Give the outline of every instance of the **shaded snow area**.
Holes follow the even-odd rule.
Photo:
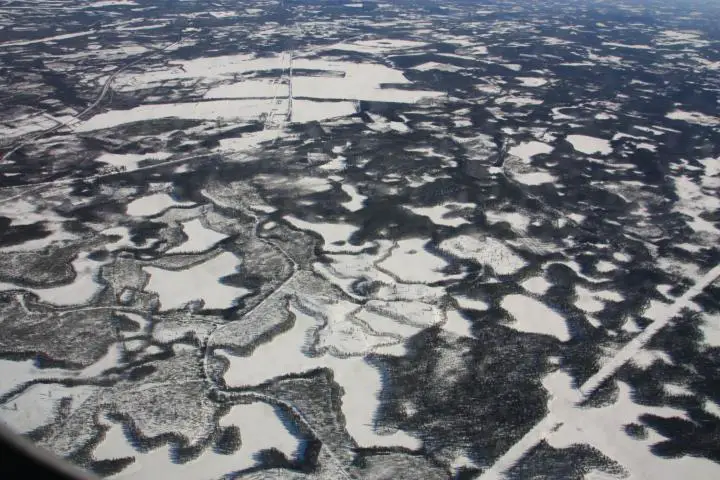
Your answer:
[[[0,10],[0,254],[0,422],[39,446],[101,478],[284,480],[529,480],[720,479],[720,391],[720,148],[718,2],[535,2],[508,0],[499,2],[229,1],[54,0],[50,2],[7,2]]]

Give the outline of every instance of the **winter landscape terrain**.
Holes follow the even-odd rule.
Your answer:
[[[340,1],[0,0],[0,421],[61,457],[103,477],[137,479],[679,479],[720,479],[720,1]]]

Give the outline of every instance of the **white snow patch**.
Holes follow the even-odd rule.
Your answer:
[[[472,337],[471,322],[466,319],[458,312],[454,310],[450,310],[446,312],[447,321],[443,325],[443,329],[448,332],[453,333],[461,337]]]
[[[480,239],[467,235],[461,235],[453,238],[447,239],[440,243],[439,248],[458,258],[474,260],[478,263],[488,265],[493,268],[494,272],[499,275],[507,275],[512,274],[524,267],[527,263],[511,249],[502,242],[490,237],[485,237]]]
[[[261,144],[277,139],[282,134],[280,130],[270,128],[254,132],[245,134],[240,137],[220,139],[219,142],[220,144],[217,150],[224,151],[238,152],[255,150],[261,147]]]
[[[639,350],[631,359],[630,362],[635,365],[641,368],[646,369],[652,365],[656,361],[660,361],[670,365],[674,364],[671,358],[666,352],[659,350],[644,349]]]
[[[203,98],[210,99],[235,98],[264,98],[287,97],[289,94],[289,85],[277,82],[258,80],[246,80],[246,81],[223,85],[213,88],[206,92]]]
[[[557,179],[551,174],[547,172],[533,172],[531,173],[527,173],[513,174],[512,178],[519,183],[521,183],[530,186],[535,186],[550,183],[554,183]]]
[[[667,114],[666,117],[673,120],[680,120],[685,122],[707,126],[715,126],[720,125],[720,117],[712,116],[697,112],[690,112],[677,109]]]
[[[545,143],[537,141],[530,141],[528,142],[524,142],[514,146],[509,149],[508,153],[521,159],[527,163],[531,162],[533,156],[540,154],[547,154],[553,152],[553,147]]]
[[[463,68],[455,65],[439,63],[440,62],[428,62],[412,67],[411,69],[425,72],[433,70],[449,72],[456,72],[464,70]]]
[[[212,100],[204,102],[200,102],[141,105],[127,110],[112,110],[98,114],[74,127],[76,132],[85,132],[116,127],[128,123],[169,118],[176,118],[202,120],[254,120],[274,108],[275,102],[268,100],[254,99],[250,100]],[[287,110],[287,100],[283,99],[276,102],[282,106],[276,108],[283,111]]]
[[[601,260],[596,263],[595,267],[597,271],[603,273],[607,273],[616,270],[617,268],[613,263],[608,261],[602,260]]]
[[[567,325],[564,318],[541,302],[525,295],[517,294],[512,294],[504,297],[501,303],[501,307],[509,313],[515,320],[509,327],[522,332],[540,334],[552,336],[563,342],[570,340],[571,338]]]
[[[165,254],[184,254],[204,252],[213,247],[214,245],[228,237],[228,236],[205,227],[199,218],[190,221],[182,223],[183,232],[189,238],[181,244],[166,251]]]
[[[382,335],[394,335],[403,338],[408,338],[419,332],[422,328],[397,321],[394,319],[375,311],[368,310],[365,306],[360,311],[355,314],[353,319],[361,322],[369,327],[374,333]]]
[[[220,427],[236,426],[242,433],[242,444],[239,450],[231,455],[218,454],[211,448],[207,448],[196,458],[184,463],[178,463],[171,454],[169,443],[145,453],[135,451],[125,436],[120,425],[113,425],[103,441],[96,448],[96,459],[115,458],[126,456],[135,456],[135,461],[119,473],[110,477],[119,479],[126,478],[141,480],[156,480],[160,478],[176,478],[180,479],[203,478],[221,478],[240,470],[245,470],[258,464],[258,456],[261,451],[273,448],[277,449],[290,459],[295,458],[300,445],[299,440],[289,432],[272,405],[260,402],[247,404],[236,404],[219,421]]]
[[[553,411],[556,418],[564,420],[564,424],[545,438],[552,448],[565,448],[575,445],[587,444],[616,461],[629,472],[642,472],[643,478],[664,479],[673,479],[686,477],[690,471],[693,478],[715,478],[717,474],[717,464],[709,460],[698,457],[685,456],[677,458],[664,458],[653,454],[651,447],[666,438],[649,428],[647,438],[639,439],[622,433],[623,426],[630,423],[639,423],[639,419],[642,415],[651,414],[667,418],[677,417],[686,418],[684,410],[667,407],[655,407],[637,404],[632,401],[632,390],[625,382],[617,381],[619,393],[615,402],[609,405],[597,408],[578,408],[570,402],[565,407],[557,406]]]
[[[4,423],[18,433],[24,434],[38,428],[49,424],[55,419],[60,401],[64,398],[71,398],[70,406],[71,412],[93,393],[95,387],[85,386],[68,387],[58,384],[37,384],[28,388],[18,396],[0,406],[0,422]]]
[[[690,396],[695,397],[695,395],[687,386],[671,383],[663,383],[663,388],[669,395],[676,396]]]
[[[703,320],[700,326],[700,330],[702,331],[704,339],[704,343],[713,347],[720,347],[720,315],[714,314],[708,314],[706,313],[702,315]]]
[[[69,377],[68,371],[63,369],[53,368],[45,368],[41,369],[36,367],[34,359],[19,361],[0,359],[0,371],[3,373],[0,376],[0,395],[5,395],[17,387],[25,383],[38,379],[47,379],[52,378],[56,379]],[[0,420],[2,420],[2,413],[0,413]]]
[[[720,405],[719,405],[711,400],[707,399],[704,403],[704,409],[716,417],[720,418]]]
[[[638,44],[626,44],[614,42],[602,42],[602,45],[607,46],[623,48],[632,49],[651,50],[654,48],[650,45]]]
[[[353,185],[347,184],[343,184],[341,188],[345,193],[351,197],[350,200],[341,204],[343,207],[352,212],[358,211],[364,208],[364,202],[368,197],[359,193],[357,189]]]
[[[706,193],[701,186],[695,183],[689,176],[681,175],[673,178],[675,185],[675,190],[680,200],[673,206],[673,210],[681,213],[691,218],[687,223],[694,231],[709,234],[719,234],[720,230],[711,222],[702,218],[700,215],[704,212],[712,212],[720,208],[720,199],[713,193]]]
[[[107,6],[135,6],[139,4],[131,0],[101,0],[99,1],[93,2],[86,5],[85,8],[91,7],[96,8]]]
[[[38,296],[42,302],[59,306],[80,305],[88,303],[92,298],[105,287],[96,281],[99,274],[100,267],[107,263],[106,261],[96,261],[88,258],[88,253],[81,253],[76,259],[72,261],[72,267],[75,273],[75,277],[70,284],[46,288],[39,288],[19,287],[10,283],[0,282],[0,291],[13,290],[26,290],[32,292]]]
[[[313,77],[293,76],[293,96],[299,97],[323,99],[381,101],[407,103],[415,103],[424,98],[443,97],[445,93],[434,91],[409,90],[393,88],[382,88],[381,84],[406,84],[410,83],[401,71],[393,69],[383,65],[369,63],[335,62],[326,62],[318,60],[304,59],[296,59],[293,64],[294,69],[303,69],[337,71],[341,71],[346,74],[342,77]],[[295,108],[295,102],[293,102],[293,112]]]
[[[628,254],[621,252],[614,252],[613,254],[613,258],[617,261],[624,263],[628,263],[632,260],[632,256]]]
[[[604,304],[596,298],[593,292],[579,285],[575,286],[575,292],[577,297],[574,303],[575,306],[587,313],[596,313],[602,311],[604,308]]]
[[[441,225],[453,227],[457,227],[461,225],[471,223],[461,216],[447,217],[447,215],[459,209],[466,208],[475,208],[476,205],[471,203],[444,203],[431,207],[419,207],[403,206],[407,209],[418,215],[428,217],[431,221],[437,225]]]
[[[504,96],[495,99],[495,104],[503,104],[510,103],[516,106],[539,105],[545,102],[544,100],[532,98],[533,97],[509,96]]]
[[[499,65],[514,71],[520,71],[522,68],[522,66],[518,64],[499,64]]]
[[[326,50],[339,50],[363,53],[380,54],[390,52],[397,50],[404,50],[422,47],[428,44],[424,42],[411,40],[389,39],[377,39],[373,40],[361,40],[350,43],[342,43],[332,44],[322,48]]]
[[[396,247],[388,258],[379,263],[378,266],[393,274],[402,281],[417,283],[429,283],[439,281],[449,277],[440,271],[449,265],[445,260],[430,253],[425,248],[429,243],[427,240],[418,238],[411,238],[409,239],[399,240]]]
[[[316,368],[328,367],[333,370],[335,381],[344,389],[341,406],[345,418],[347,431],[361,447],[394,446],[401,446],[413,449],[418,447],[420,442],[416,439],[400,431],[388,435],[376,432],[374,427],[376,413],[379,406],[378,396],[382,387],[381,373],[373,366],[366,362],[363,356],[356,356],[341,358],[328,354],[321,356],[306,356],[304,352],[309,334],[319,326],[320,322],[291,305],[290,310],[296,318],[292,328],[255,349],[252,355],[247,357],[235,356],[223,351],[218,352],[229,361],[230,365],[223,378],[230,387],[242,387],[258,385],[274,378],[292,373],[303,373]],[[342,311],[347,311],[348,307],[342,307],[339,315],[329,315],[327,319],[329,324],[345,323]],[[335,310],[331,305],[330,313]]]
[[[518,212],[504,212],[484,211],[485,215],[489,223],[493,224],[505,222],[509,223],[514,231],[525,233],[530,223],[530,218],[523,214]]]
[[[232,307],[237,299],[252,292],[244,288],[231,286],[220,283],[219,279],[237,273],[237,268],[241,262],[236,256],[229,252],[224,252],[209,260],[183,270],[170,270],[154,267],[142,267],[151,276],[144,290],[159,294],[162,311],[182,308],[186,304],[195,300],[203,300],[205,309],[223,309]]]
[[[208,13],[215,18],[229,18],[236,17],[237,13],[233,11],[212,11]]]
[[[181,202],[174,200],[171,196],[166,193],[156,193],[138,198],[127,204],[126,211],[129,216],[154,216],[172,207],[179,206],[191,206],[195,204],[192,202]]]
[[[454,295],[454,297],[458,303],[458,306],[462,309],[466,309],[482,311],[488,310],[489,306],[486,302],[463,295]]]
[[[105,153],[96,158],[95,161],[102,162],[114,167],[123,168],[129,171],[136,170],[139,166],[139,162],[146,160],[156,160],[161,161],[171,157],[173,155],[168,152],[156,152],[158,153],[140,154],[121,154]]]
[[[359,228],[351,224],[339,223],[317,223],[305,221],[289,215],[287,215],[282,218],[296,228],[302,230],[311,231],[322,237],[324,241],[323,251],[332,253],[352,251],[359,251],[369,246],[368,242],[361,245],[353,245],[348,242],[350,238]]]
[[[545,78],[531,77],[515,77],[520,83],[521,81],[521,86],[526,87],[539,87],[547,84],[548,82]]]
[[[710,176],[715,176],[720,175],[720,157],[712,158],[701,159],[697,161],[702,164],[705,170],[705,175]]]
[[[521,283],[522,287],[529,292],[538,295],[544,295],[547,291],[552,285],[551,283],[547,281],[544,277],[540,276],[534,276],[536,277],[531,277]]]
[[[294,123],[302,123],[314,121],[322,121],[355,114],[358,110],[358,106],[355,102],[343,101],[332,102],[328,101],[317,101],[301,99],[293,99],[293,106],[290,121]],[[293,95],[299,95],[297,92]]]
[[[605,139],[584,135],[568,135],[566,140],[571,143],[574,149],[580,152],[590,155],[596,154],[607,155],[612,153],[613,149],[609,141]]]
[[[48,43],[66,39],[92,35],[97,33],[96,29],[95,30],[84,31],[62,34],[43,38],[24,40],[17,40],[0,43],[0,48],[16,46],[22,46],[40,43]]]

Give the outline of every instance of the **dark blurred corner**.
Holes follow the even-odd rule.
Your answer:
[[[20,479],[25,478],[75,480],[94,480],[98,478],[70,464],[46,450],[36,446],[25,438],[12,432],[0,422],[0,479],[5,480]]]

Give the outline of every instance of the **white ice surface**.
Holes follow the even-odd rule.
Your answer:
[[[318,101],[299,99],[294,99],[292,104],[293,106],[290,121],[294,123],[303,123],[313,121],[321,121],[355,114],[358,110],[358,106],[355,102],[345,101]]]
[[[86,132],[116,127],[128,123],[169,118],[176,118],[202,120],[253,120],[275,108],[281,111],[287,111],[286,100],[278,100],[282,104],[279,108],[270,100],[253,99],[249,100],[211,100],[203,102],[198,102],[142,105],[126,110],[112,110],[98,114],[74,127],[76,132]]]
[[[519,294],[512,294],[504,297],[501,302],[501,307],[509,313],[515,320],[509,327],[522,332],[540,334],[552,336],[563,342],[570,340],[571,337],[565,320],[562,316],[539,301],[527,296]]]
[[[140,197],[127,204],[126,211],[129,216],[153,216],[158,214],[169,208],[177,206],[191,206],[195,204],[192,202],[180,202],[175,200],[166,193],[156,193],[146,196]]]
[[[445,93],[434,91],[410,90],[391,88],[381,88],[381,84],[388,83],[405,84],[410,83],[404,76],[402,72],[382,65],[369,63],[333,62],[322,62],[318,60],[299,59],[294,62],[293,68],[298,69],[320,69],[345,72],[344,77],[313,77],[293,76],[293,96],[305,98],[348,100],[382,101],[406,103],[415,103],[424,98],[442,97]]]
[[[489,306],[486,302],[463,295],[454,295],[454,297],[458,303],[459,307],[462,309],[469,309],[481,311],[488,310]]]
[[[527,163],[531,162],[533,156],[540,154],[546,154],[553,151],[553,147],[545,143],[537,141],[527,141],[514,146],[509,149],[508,153],[522,159]]]
[[[540,105],[545,101],[543,100],[525,96],[516,96],[510,95],[501,97],[495,99],[495,103],[499,104],[503,104],[510,103],[520,107],[522,106],[535,105]]]
[[[520,81],[522,86],[527,87],[539,87],[547,84],[548,82],[545,78],[531,77],[516,77],[516,80]]]
[[[513,174],[512,177],[514,180],[520,183],[531,186],[535,186],[550,183],[554,183],[557,179],[551,174],[547,172],[534,172],[530,173]]]
[[[134,6],[139,4],[131,0],[99,0],[101,1],[90,2],[85,8],[97,8],[107,6]]]
[[[356,187],[352,185],[348,184],[344,184],[340,187],[347,195],[351,197],[350,200],[341,204],[343,207],[352,212],[358,211],[364,208],[364,202],[368,197],[359,193]]]
[[[618,261],[621,262],[625,263],[630,262],[631,259],[632,261],[632,257],[628,254],[621,252],[614,252],[613,254],[613,258]]]
[[[471,323],[458,312],[454,310],[448,310],[446,313],[447,320],[443,326],[443,329],[448,332],[453,333],[461,337],[472,337]]]
[[[461,216],[447,217],[447,215],[458,209],[469,208],[475,208],[477,205],[470,203],[444,203],[430,207],[421,207],[403,206],[407,209],[418,215],[428,217],[431,221],[437,225],[441,225],[453,227],[457,227],[461,225],[471,223]]]
[[[368,242],[361,245],[353,245],[349,243],[350,238],[359,228],[351,224],[337,223],[318,223],[305,221],[289,215],[287,215],[282,218],[296,228],[317,233],[324,241],[323,250],[327,252],[336,252],[359,251],[369,246]]]
[[[688,224],[694,231],[706,235],[710,234],[715,235],[720,234],[720,230],[711,222],[701,217],[704,212],[713,212],[720,208],[720,200],[714,192],[709,192],[705,189],[693,181],[692,178],[686,175],[673,176],[676,193],[680,199],[673,205],[673,210],[689,217]]]
[[[324,59],[295,56],[292,61],[292,67],[296,72],[292,77],[293,105],[293,122],[308,121],[304,118],[320,119],[316,116],[322,111],[316,104],[313,109],[297,104],[307,99],[364,100],[414,103],[425,97],[436,97],[444,95],[440,92],[398,89],[394,88],[381,88],[381,84],[393,84],[409,83],[401,71],[376,63],[359,63],[343,61],[329,61]],[[286,69],[290,66],[289,56],[261,57],[240,54],[234,55],[202,58],[179,62],[171,62],[167,69],[156,71],[150,71],[140,75],[121,74],[116,81],[120,89],[148,88],[150,85],[187,78],[226,79],[235,74],[273,69]],[[378,43],[355,43],[354,47],[375,49],[386,46],[399,47],[401,41],[391,41],[382,45]],[[327,113],[328,105],[320,117],[328,119],[338,115],[336,106],[332,114]],[[228,111],[234,111],[241,105],[233,102],[226,102]],[[321,75],[304,76],[299,73],[304,70],[315,71]],[[322,76],[322,72],[337,72],[345,75],[339,76],[328,75]],[[190,114],[185,107],[184,118],[195,118],[186,116]],[[309,115],[308,110],[314,110],[314,115]]]
[[[210,260],[183,270],[170,270],[154,267],[142,267],[151,276],[145,290],[159,294],[162,311],[181,308],[189,302],[196,300],[204,300],[204,309],[224,309],[233,306],[237,299],[252,292],[244,288],[226,285],[219,282],[220,278],[235,274],[241,262],[236,256],[229,252],[224,252]]]
[[[12,361],[13,360],[0,359],[0,372],[3,372],[0,376],[0,395],[5,395],[17,387],[27,382],[38,379],[56,378],[65,378],[70,376],[67,370],[56,368],[36,368],[34,360]],[[0,412],[0,420],[3,416]]]
[[[425,248],[428,243],[426,239],[416,238],[411,238],[398,241],[398,246],[394,249],[389,257],[382,262],[378,264],[378,266],[393,274],[402,281],[416,283],[429,283],[446,279],[447,275],[439,271],[449,265],[447,262],[441,258],[430,253]]]
[[[596,266],[595,266],[597,271],[603,273],[607,273],[615,270],[618,268],[611,262],[610,262],[603,260],[601,260],[597,262]]]
[[[643,44],[626,44],[615,42],[602,42],[602,45],[607,46],[623,48],[632,49],[648,50],[652,50],[653,48],[652,46]]]
[[[264,98],[287,97],[289,94],[289,86],[278,82],[259,80],[247,80],[240,82],[218,86],[211,89],[205,93],[204,98],[209,99],[238,98]]]
[[[40,43],[48,43],[66,39],[92,35],[97,33],[96,29],[95,30],[82,31],[62,34],[46,37],[36,39],[11,41],[0,43],[0,49],[7,47],[18,46],[22,46]]]
[[[522,213],[518,212],[492,211],[488,210],[484,212],[489,223],[494,224],[504,222],[508,223],[514,231],[521,233],[525,233],[530,223],[530,218]]]
[[[229,236],[215,231],[208,228],[203,225],[200,219],[197,218],[190,221],[182,223],[183,232],[189,238],[181,244],[168,250],[165,254],[196,253],[206,251]]]
[[[596,313],[602,311],[604,308],[604,303],[597,299],[593,292],[579,285],[575,285],[575,292],[577,297],[574,303],[575,306],[587,313]]]
[[[705,114],[698,112],[686,111],[677,109],[667,114],[666,117],[673,120],[681,120],[690,123],[706,126],[715,126],[720,125],[720,117]]]
[[[403,50],[422,47],[427,44],[423,42],[411,40],[389,39],[376,39],[372,40],[360,40],[352,42],[332,44],[322,48],[329,50],[340,50],[364,53],[381,54],[398,50]]]
[[[585,135],[568,135],[566,140],[571,143],[574,149],[580,152],[590,155],[597,154],[606,155],[612,153],[613,149],[608,140]]]
[[[262,130],[244,134],[240,137],[224,138],[219,140],[219,147],[216,149],[225,152],[236,152],[249,151],[261,148],[263,143],[272,141],[276,139],[281,135],[281,130],[269,128]]]
[[[545,294],[552,284],[547,281],[544,277],[540,276],[534,276],[536,277],[531,277],[521,283],[522,287],[529,292],[537,295],[541,295]]]
[[[463,68],[458,66],[436,62],[427,62],[422,64],[415,66],[411,68],[412,70],[425,71],[429,71],[433,70],[451,72],[456,72],[464,70]]]
[[[720,315],[716,314],[710,314],[706,313],[702,315],[703,320],[700,325],[700,329],[703,334],[703,340],[705,344],[715,347],[720,347]]]

